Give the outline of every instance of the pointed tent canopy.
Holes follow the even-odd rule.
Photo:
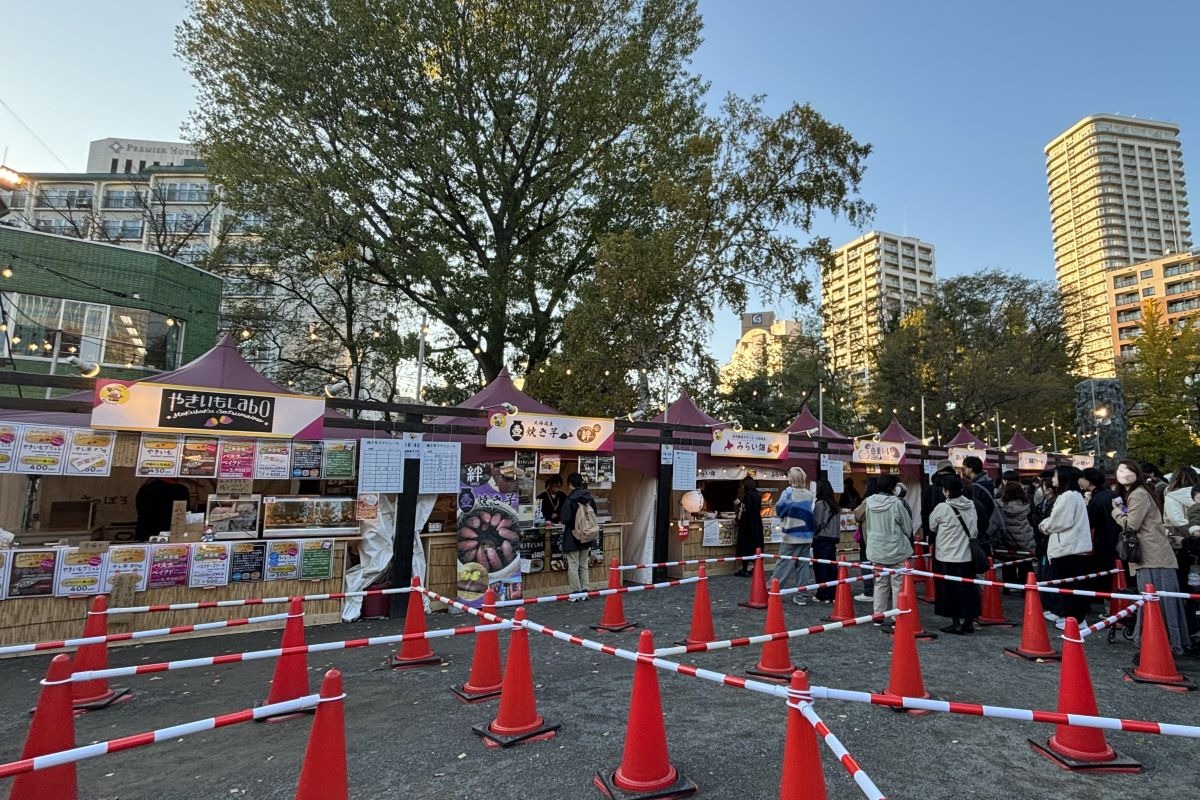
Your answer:
[[[496,408],[505,403],[509,403],[517,407],[520,412],[531,412],[556,415],[560,412],[534,399],[516,387],[507,368],[503,368],[496,378],[477,393],[455,407],[463,409],[485,409]],[[485,429],[488,424],[486,417],[455,416],[451,413],[433,419],[430,424]]]
[[[986,448],[986,444],[978,438],[964,425],[960,425],[960,429],[956,435],[945,445],[946,448],[955,447],[964,447],[972,444],[977,448],[982,450]]]
[[[894,414],[889,424],[879,435],[880,440],[890,442],[902,442],[906,444],[921,444],[921,440],[905,429]]]
[[[819,435],[829,439],[837,439],[848,440],[848,437],[821,423],[817,417],[813,415],[808,406],[804,405],[801,411],[789,425],[784,429],[784,433],[803,433],[810,430],[819,429]]]
[[[1012,452],[1016,453],[1034,451],[1038,448],[1019,431],[1015,431],[1012,437],[1006,445],[1008,452]]]
[[[652,421],[661,423],[666,422],[684,425],[707,426],[723,424],[720,421],[701,410],[695,403],[686,390],[681,390],[680,394],[676,400],[669,405],[667,411],[654,417]]]

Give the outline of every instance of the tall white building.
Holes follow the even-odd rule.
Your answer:
[[[776,319],[774,312],[750,312],[741,315],[741,334],[729,362],[721,368],[720,389],[727,392],[733,383],[762,374],[776,374],[782,370],[785,351],[790,346],[794,346],[800,334],[800,325],[797,321]]]
[[[1064,293],[1068,333],[1081,349],[1079,368],[1092,377],[1114,376],[1114,344],[1110,330],[1109,281],[1116,279],[1110,270],[1186,251],[1191,247],[1191,234],[1178,126],[1170,123],[1111,115],[1092,115],[1080,121],[1045,146],[1050,209],[1057,280]],[[1143,297],[1153,296],[1154,287],[1142,288]]]
[[[86,172],[94,174],[105,173],[140,173],[153,166],[181,166],[190,161],[198,161],[200,157],[195,146],[181,142],[116,138],[109,138],[92,141],[89,146]]]
[[[915,238],[876,231],[872,231],[836,249],[834,267],[823,271],[821,287],[821,311],[824,340],[832,373],[865,383],[869,382],[872,366],[872,352],[878,344],[887,315],[894,313],[901,314],[920,303],[936,289],[936,275],[933,245]]]

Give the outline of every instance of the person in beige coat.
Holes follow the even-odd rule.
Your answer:
[[[1147,486],[1137,461],[1126,460],[1117,465],[1116,476],[1119,487],[1119,496],[1113,500],[1113,517],[1122,530],[1135,531],[1141,551],[1141,559],[1128,565],[1138,590],[1144,590],[1147,584],[1153,584],[1157,590],[1178,592],[1177,561],[1165,528],[1156,500]],[[1160,605],[1174,655],[1194,652],[1189,637],[1184,605],[1180,598],[1160,597]],[[1142,616],[1139,612],[1134,640],[1140,644]]]

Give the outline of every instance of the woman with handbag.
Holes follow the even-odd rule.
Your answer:
[[[764,547],[764,531],[761,513],[762,496],[755,479],[752,475],[746,475],[743,479],[741,487],[741,495],[737,502],[737,530],[735,554],[738,558],[742,558],[740,569],[733,574],[746,578],[751,575],[754,564],[753,557],[756,551]]]
[[[1092,539],[1086,504],[1079,486],[1080,470],[1072,466],[1061,465],[1056,467],[1052,479],[1057,495],[1050,516],[1039,524],[1040,530],[1048,535],[1047,555],[1059,580],[1089,574]],[[1072,617],[1083,627],[1091,602],[1085,595],[1069,594],[1062,598],[1062,611],[1064,618],[1056,621],[1056,628],[1065,629],[1065,617]],[[1085,588],[1077,584],[1067,588]]]
[[[973,577],[980,571],[980,565],[986,570],[986,557],[977,541],[978,525],[975,504],[970,496],[964,496],[966,487],[962,479],[952,473],[938,477],[938,482],[946,502],[938,504],[930,515],[929,522],[937,543],[934,559],[934,572],[950,576]],[[981,611],[980,595],[977,585],[955,581],[943,581],[937,588],[934,613],[951,619],[951,625],[941,628],[943,632],[958,635],[972,634],[974,630],[973,621]],[[976,557],[984,559],[982,565],[976,563]]]
[[[1178,592],[1177,562],[1154,497],[1137,462],[1123,459],[1115,470],[1120,494],[1113,502],[1112,517],[1122,529],[1118,550],[1134,577],[1137,591],[1144,590],[1147,584],[1153,584],[1157,590]],[[1183,601],[1179,598],[1160,597],[1159,601],[1172,651],[1176,656],[1194,652],[1191,646]],[[1139,612],[1134,640],[1140,645],[1142,616]]]

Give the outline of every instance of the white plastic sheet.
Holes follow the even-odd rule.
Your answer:
[[[377,519],[361,521],[360,563],[346,571],[344,582],[346,591],[361,591],[386,572],[392,560],[393,544],[398,498],[398,494],[380,494]],[[412,572],[426,582],[427,566],[420,535],[433,509],[437,495],[418,495],[414,533],[414,544],[412,558]],[[348,622],[361,617],[362,597],[354,597],[343,600],[342,619]],[[426,613],[429,611],[429,599],[423,596]]]

